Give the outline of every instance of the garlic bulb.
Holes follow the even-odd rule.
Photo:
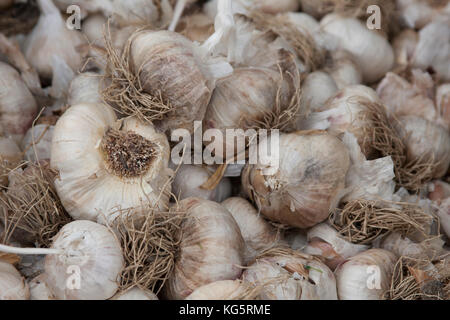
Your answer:
[[[299,7],[299,2],[296,0],[279,0],[275,2],[268,0],[233,0],[233,13],[247,14],[251,11],[255,10],[270,14],[274,14],[293,11],[298,11]],[[217,7],[219,0],[211,0],[204,5],[204,9],[208,16],[213,17],[217,16]]]
[[[287,250],[278,253],[273,249],[273,254],[262,255],[243,272],[242,279],[251,283],[264,286],[259,297],[263,300],[337,300],[336,281],[332,271],[325,265],[311,256],[293,251]]]
[[[438,204],[443,200],[449,197],[450,197],[450,184],[446,183],[440,180],[436,180],[429,183],[428,188],[429,191],[428,196],[429,199],[438,203]]]
[[[318,256],[323,258],[326,265],[332,270],[347,259],[370,248],[368,247],[370,246],[354,244],[342,238],[334,228],[325,223],[321,223],[310,229],[307,234],[308,244],[304,250],[305,253]]]
[[[34,278],[28,283],[30,290],[30,300],[56,300],[55,296],[54,295],[51,291],[46,282],[46,274],[42,274]]]
[[[402,116],[398,118],[399,122],[396,126],[400,136],[404,141],[407,151],[406,156],[408,161],[414,161],[419,160],[431,162],[430,165],[434,166],[433,173],[433,178],[439,178],[445,175],[450,165],[450,134],[446,129],[427,120],[414,116]]]
[[[0,61],[0,126],[2,127],[3,135],[12,138],[19,143],[37,115],[38,108],[35,100],[32,94],[22,79],[18,72],[7,64]]]
[[[59,173],[55,183],[56,190],[65,208],[74,219],[84,219],[96,221],[111,220],[121,214],[121,210],[133,210],[129,213],[140,212],[141,206],[152,206],[163,209],[167,207],[170,185],[165,185],[173,171],[168,169],[169,147],[166,135],[157,132],[151,124],[145,124],[133,117],[118,121],[112,108],[103,104],[79,104],[69,108],[58,121],[54,130],[51,153],[51,167]]]
[[[0,160],[1,164],[0,173],[0,186],[8,186],[8,171],[16,167],[22,159],[22,153],[20,149],[17,145],[12,139],[8,138],[0,137]]]
[[[112,297],[110,300],[159,300],[158,298],[153,292],[135,287],[123,293],[119,293]]]
[[[436,91],[436,106],[439,114],[446,125],[450,128],[450,83],[446,83],[439,86]]]
[[[338,88],[333,78],[328,74],[324,72],[320,71],[316,71],[307,75],[307,76],[302,84],[302,90],[301,105],[308,105],[311,111],[316,111],[324,105],[327,100],[335,94]]]
[[[348,86],[358,85],[362,83],[362,75],[359,67],[355,62],[353,57],[348,52],[341,50],[332,53],[332,61],[331,65],[327,66],[326,70],[333,79],[338,89],[342,89]]]
[[[210,175],[207,169],[205,168],[192,165],[181,165],[176,173],[175,177],[172,184],[172,192],[176,195],[178,200],[181,200],[190,197],[196,197],[208,200],[219,202],[223,201],[231,195],[231,181],[227,178],[223,178],[217,186],[217,187],[212,190],[202,189],[201,187],[208,179]]]
[[[440,17],[444,17],[450,13],[450,4],[445,1],[433,1],[411,0],[396,0],[397,9],[399,13],[399,17],[403,23],[410,28],[419,29],[423,28],[426,24],[432,21],[438,20]]]
[[[441,227],[444,233],[450,238],[450,197],[447,197],[446,199],[442,201],[441,205],[439,207],[437,215],[439,216]]]
[[[392,233],[384,238],[381,244],[381,248],[392,252],[398,256],[405,256],[413,258],[422,258],[427,257],[433,259],[442,253],[442,249],[443,241],[441,240],[436,241],[434,240],[427,243],[422,244],[416,243],[398,233]]]
[[[22,142],[22,148],[25,152],[25,159],[30,161],[37,162],[40,160],[45,160],[50,159],[51,145],[53,136],[54,126],[43,124],[38,124],[28,130]]]
[[[102,103],[103,101],[100,91],[102,87],[102,82],[101,75],[93,72],[84,72],[86,73],[81,73],[72,79],[68,90],[68,94],[67,103],[71,106],[82,103]]]
[[[335,272],[337,286],[338,296],[340,300],[381,300],[384,293],[389,287],[391,280],[391,276],[397,259],[394,253],[382,249],[369,249],[350,258],[338,266]]]
[[[355,18],[348,18],[335,14],[329,14],[322,19],[320,23],[321,28],[326,32],[335,36],[339,41],[339,47],[348,51],[354,56],[356,62],[360,68],[362,73],[364,82],[368,83],[372,83],[377,81],[387,72],[392,69],[394,62],[394,55],[393,50],[388,41],[380,34],[375,30],[368,29],[362,22]]]
[[[77,51],[77,46],[81,45],[85,43],[85,39],[81,33],[67,28],[64,20],[59,11],[51,0],[37,0],[41,11],[41,15],[37,24],[26,40],[24,47],[24,52],[27,59],[38,72],[40,76],[51,80],[55,71],[53,62],[58,58],[65,62],[73,72],[77,72],[82,66],[83,61],[81,56]]]
[[[72,222],[64,226],[55,237],[51,249],[60,250],[61,254],[51,254],[46,257],[45,266],[46,284],[59,300],[101,300],[111,298],[118,289],[118,282],[120,273],[124,265],[124,261],[120,244],[114,234],[106,227],[90,221],[81,220]]]
[[[202,286],[193,291],[190,295],[185,298],[185,300],[248,300],[248,299],[252,300],[256,298],[251,291],[252,287],[247,283],[240,280],[221,280],[219,281],[213,282]]]
[[[30,296],[29,288],[23,277],[20,274],[14,267],[14,266],[4,261],[0,260],[0,300],[28,300]]]
[[[280,235],[271,225],[260,216],[255,208],[245,199],[237,197],[231,197],[221,203],[232,215],[238,225],[247,248],[245,260],[250,261],[257,255],[264,250],[274,246],[281,242]]]
[[[345,177],[350,164],[349,154],[340,140],[324,132],[299,132],[281,135],[279,139],[279,163],[274,174],[264,171],[265,166],[261,164],[251,165],[246,165],[242,174],[243,189],[251,199],[255,202],[261,213],[271,220],[299,228],[305,228],[313,226],[326,219],[330,211],[334,209],[340,199],[342,191],[345,185]],[[262,150],[267,150],[267,140],[262,140]]]
[[[104,47],[104,31],[106,31],[107,22],[107,18],[101,14],[92,14],[87,17],[82,23],[81,30],[86,36],[90,44],[96,45]],[[114,26],[110,26],[111,31],[116,31]]]
[[[396,36],[393,40],[392,46],[393,46],[395,56],[395,60],[396,64],[401,66],[405,66],[409,64],[413,56],[418,40],[418,34],[414,30],[410,29],[405,29]]]
[[[199,287],[218,280],[234,280],[240,277],[242,271],[241,267],[244,262],[244,242],[238,226],[232,215],[221,205],[212,201],[195,198],[188,198],[180,201],[180,208],[186,215],[180,229],[181,235],[181,241],[179,245],[179,252],[175,262],[175,267],[164,287],[166,297],[170,299],[183,299]]]

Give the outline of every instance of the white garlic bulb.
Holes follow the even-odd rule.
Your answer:
[[[239,300],[257,298],[251,295],[249,297],[249,290],[250,292],[252,287],[247,283],[241,280],[220,280],[202,286],[193,291],[190,295],[185,298],[185,300]]]
[[[64,226],[55,237],[51,248],[62,252],[58,254],[51,254],[46,256],[45,267],[46,283],[58,299],[64,300],[68,299],[95,300],[103,300],[112,297],[118,289],[119,274],[124,266],[124,260],[120,244],[116,237],[107,227],[90,221],[82,220],[72,222]]]
[[[53,136],[54,126],[49,125],[45,124],[39,124],[34,126],[28,130],[22,142],[22,149],[26,150],[25,155],[25,159],[30,161],[37,162],[40,160],[50,160],[51,145]]]
[[[404,24],[410,28],[419,29],[423,28],[426,24],[432,21],[438,20],[440,17],[444,17],[450,13],[450,4],[446,1],[433,1],[411,0],[396,0],[397,9],[401,20]]]
[[[326,219],[328,215],[336,206],[342,195],[345,183],[345,177],[350,164],[349,154],[342,142],[337,138],[322,131],[303,132],[299,131],[294,133],[281,135],[279,139],[279,162],[277,167],[271,168],[270,172],[265,172],[266,164],[246,165],[242,174],[243,189],[256,204],[262,214],[271,220],[299,228],[305,228],[313,226]],[[267,150],[267,139],[260,142],[262,150]]]
[[[28,300],[30,296],[29,288],[23,277],[20,274],[15,268],[14,266],[9,263],[0,260],[0,300]]]
[[[120,210],[130,210],[134,213],[140,212],[141,208],[149,205],[162,209],[167,208],[170,185],[165,185],[173,172],[168,167],[170,149],[165,135],[157,132],[151,124],[145,124],[133,117],[118,121],[112,108],[103,104],[79,104],[69,108],[58,121],[54,130],[51,154],[51,167],[59,173],[55,183],[56,190],[65,208],[74,219],[84,219],[96,221],[111,220],[121,214]]]
[[[45,274],[41,274],[30,281],[28,283],[30,290],[30,300],[56,300],[55,296],[54,295],[51,291],[46,282],[46,276]]]
[[[332,61],[331,65],[326,67],[326,70],[333,79],[338,89],[342,89],[348,86],[358,85],[362,83],[362,75],[359,67],[355,62],[353,57],[347,52],[343,50],[339,50],[332,53]]]
[[[102,88],[102,82],[101,75],[93,72],[80,73],[80,74],[73,78],[68,89],[67,103],[71,106],[82,103],[102,103],[103,101],[102,97],[100,92]]]
[[[333,96],[339,90],[334,80],[330,75],[325,72],[321,71],[314,71],[316,72],[309,73],[302,84],[302,90],[301,105],[308,105],[311,112],[316,111],[323,106],[328,99]]]
[[[446,83],[439,86],[436,90],[436,106],[439,114],[445,124],[450,128],[450,83]]]
[[[410,29],[405,29],[396,36],[393,40],[392,44],[394,51],[396,64],[401,66],[405,66],[409,64],[412,58],[417,45],[418,39],[418,34],[414,30]]]
[[[355,18],[349,18],[341,16],[337,14],[328,14],[321,20],[320,25],[324,31],[335,36],[339,41],[339,45],[340,49],[344,49],[351,53],[354,57],[356,62],[360,68],[362,73],[364,82],[368,83],[372,83],[378,80],[387,72],[391,70],[394,64],[394,55],[393,50],[387,39],[375,30],[370,30],[362,22]]]
[[[383,294],[390,287],[392,273],[397,259],[393,253],[383,249],[369,249],[350,258],[338,266],[335,272],[337,286],[338,296],[340,300],[382,300]]]
[[[326,265],[332,270],[347,259],[370,248],[368,247],[370,246],[354,244],[341,237],[335,229],[325,223],[321,223],[308,230],[307,237],[308,241],[308,245],[305,247],[304,252],[312,255],[316,255],[323,258]]]
[[[257,255],[264,250],[275,246],[281,242],[280,235],[262,216],[258,214],[257,210],[245,199],[238,197],[231,197],[221,203],[232,215],[239,227],[247,248],[245,260],[250,261]]]
[[[85,20],[82,21],[81,30],[86,36],[90,44],[97,45],[105,48],[104,35],[104,31],[107,31],[106,27],[107,25],[107,19],[104,15],[100,14],[93,14],[88,16]],[[116,31],[114,26],[110,26],[111,32],[112,33]]]
[[[37,104],[32,94],[22,79],[19,73],[13,68],[7,64],[0,61],[0,124],[4,136],[13,138],[16,142],[20,143],[21,140],[37,115]]]
[[[153,292],[139,288],[135,287],[133,287],[133,288],[124,292],[119,293],[112,297],[110,300],[159,300],[158,298]]]
[[[232,215],[220,204],[207,200],[196,198],[188,198],[180,201],[180,208],[186,215],[180,229],[181,239],[174,269],[164,287],[166,297],[170,299],[183,299],[199,287],[218,280],[234,280],[240,277],[244,260],[244,242],[238,226]]]
[[[175,196],[176,194],[178,201],[190,197],[196,197],[208,200],[219,202],[223,201],[231,195],[231,183],[229,179],[225,177],[219,183],[213,190],[207,190],[200,187],[207,181],[210,176],[209,171],[205,168],[192,165],[181,165],[177,171],[172,184],[172,191]]]

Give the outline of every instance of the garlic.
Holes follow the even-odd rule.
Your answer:
[[[338,266],[335,272],[337,286],[338,296],[340,300],[381,300],[384,293],[390,286],[392,273],[397,259],[395,255],[387,250],[379,249],[369,249],[350,258]]]
[[[71,106],[82,103],[102,103],[103,101],[100,91],[102,87],[101,75],[93,72],[80,73],[80,74],[73,78],[68,89],[68,94],[67,103]]]
[[[394,55],[393,50],[388,41],[380,34],[375,30],[370,30],[360,21],[355,18],[348,18],[335,14],[329,14],[322,19],[320,23],[321,28],[326,32],[335,36],[339,41],[339,47],[348,51],[354,56],[356,62],[360,68],[362,73],[364,82],[368,83],[372,83],[377,81],[387,72],[392,69],[394,62]]]
[[[280,252],[276,249],[272,249],[272,253],[262,255],[244,271],[242,279],[251,283],[264,286],[259,297],[263,300],[337,300],[336,285],[336,280],[331,270],[324,264],[309,255],[285,249]]]
[[[442,16],[446,16],[450,11],[450,5],[445,1],[433,1],[411,0],[396,0],[396,3],[400,18],[403,23],[410,28],[420,29],[424,27],[428,22],[434,21],[438,19]]]
[[[405,66],[409,64],[413,56],[418,40],[418,34],[414,30],[410,29],[405,29],[396,36],[393,40],[392,46],[393,46],[395,57],[395,61],[397,65],[401,66]]]
[[[334,228],[325,223],[321,223],[310,229],[307,234],[308,244],[304,250],[305,253],[318,256],[323,258],[326,265],[332,270],[347,259],[359,253],[367,250],[370,246],[354,244],[342,238]]]
[[[450,237],[450,197],[447,197],[446,199],[442,201],[441,205],[439,207],[437,214],[439,216],[441,228],[444,234],[445,233],[449,239]]]
[[[244,260],[244,242],[238,226],[232,215],[221,205],[211,201],[195,198],[188,198],[180,201],[180,209],[186,213],[180,229],[181,237],[178,254],[175,261],[175,266],[164,287],[165,295],[168,299],[183,299],[199,287],[218,280],[234,280],[240,277]]]
[[[258,255],[262,251],[278,244],[281,242],[280,235],[271,225],[260,216],[255,208],[245,199],[237,197],[232,197],[222,202],[221,205],[225,207],[232,215],[239,227],[247,248],[245,260],[250,261]]]
[[[274,14],[293,11],[298,11],[299,7],[299,2],[295,0],[281,0],[274,2],[270,0],[233,0],[233,13],[237,13],[246,14],[250,11],[255,10],[270,14]],[[207,2],[204,6],[204,10],[208,16],[213,17],[217,16],[217,7],[219,0],[212,0]]]
[[[11,264],[0,260],[0,300],[28,300],[30,296],[29,288],[23,277],[20,274]]]
[[[1,165],[0,170],[0,187],[8,186],[8,171],[16,167],[22,159],[22,153],[20,149],[17,145],[12,139],[8,138],[0,137],[0,161]]]
[[[443,181],[439,180],[435,180],[435,181],[430,182],[428,189],[429,190],[428,197],[429,199],[438,203],[439,205],[442,200],[443,200],[449,197],[450,197],[450,184],[446,183]]]
[[[79,104],[69,108],[58,121],[54,130],[51,153],[51,167],[59,173],[55,183],[56,190],[65,208],[74,219],[84,219],[96,221],[110,221],[121,214],[121,210],[132,210],[132,213],[140,212],[142,208],[148,205],[162,209],[167,207],[170,185],[165,185],[173,172],[168,167],[170,149],[165,135],[157,132],[151,124],[145,124],[133,117],[118,121],[112,108],[103,104]]]
[[[445,175],[450,165],[450,135],[446,129],[427,120],[414,116],[402,116],[398,118],[399,122],[396,126],[399,134],[405,143],[407,151],[406,156],[408,161],[426,161],[431,167],[433,178],[439,178]]]
[[[298,251],[303,251],[307,245],[308,243],[307,238],[307,234],[305,229],[301,229],[293,228],[284,231],[284,239],[287,243],[291,249]]]
[[[7,64],[0,61],[0,124],[4,136],[13,138],[19,144],[24,135],[31,125],[37,114],[38,108],[35,99],[20,76],[18,72]]]
[[[324,105],[327,100],[335,94],[338,88],[333,78],[328,74],[324,72],[320,71],[316,71],[307,75],[307,76],[302,84],[302,90],[301,105],[308,105],[311,111],[316,111]]]
[[[54,295],[51,291],[46,282],[46,276],[45,274],[41,274],[30,281],[28,283],[30,290],[30,300],[56,300],[55,296]]]
[[[75,30],[68,29],[63,18],[58,10],[51,0],[37,0],[41,11],[41,15],[37,24],[26,40],[24,51],[27,59],[38,72],[40,76],[51,80],[55,73],[54,60],[60,58],[70,68],[72,72],[77,72],[82,66],[83,61],[81,56],[77,51],[77,46],[81,45],[85,43],[85,39],[81,33]]]
[[[385,238],[384,238],[381,244],[381,248],[390,251],[394,253],[398,256],[405,256],[413,258],[422,258],[427,257],[433,259],[441,253],[443,244],[442,240],[435,241],[430,243],[425,243],[425,245],[413,242],[408,238],[403,236],[398,233],[392,233]]]
[[[24,138],[22,142],[22,148],[25,152],[25,159],[30,161],[37,162],[40,160],[45,160],[50,159],[51,146],[54,128],[54,126],[43,124],[39,124],[29,129]]]
[[[139,288],[135,287],[123,293],[119,293],[112,297],[110,300],[159,300],[158,298],[153,292]]]
[[[183,17],[180,21],[177,27],[176,31],[180,33],[192,41],[196,41],[200,43],[204,42],[209,37],[213,34],[214,30],[214,20],[205,14],[200,12],[201,13],[197,13]]]
[[[104,32],[107,25],[107,19],[101,14],[92,14],[87,17],[82,23],[81,27],[81,31],[85,34],[88,40],[91,45],[97,45],[105,48],[104,37]],[[111,31],[116,31],[114,26],[110,26]]]
[[[193,291],[190,295],[185,298],[185,300],[252,300],[256,298],[254,293],[252,291],[252,286],[249,284],[241,280],[220,280],[202,286]]]
[[[246,165],[242,174],[242,182],[244,191],[256,204],[262,214],[271,220],[299,228],[305,228],[313,226],[326,219],[330,211],[334,209],[339,201],[345,186],[345,177],[350,164],[349,154],[342,142],[333,136],[323,132],[299,132],[281,135],[279,139],[279,165],[270,172],[265,172],[265,166],[261,164],[251,165]],[[267,151],[267,140],[263,140],[259,147]]]
[[[353,57],[348,52],[341,50],[332,53],[332,63],[325,69],[328,73],[333,79],[338,89],[342,89],[348,86],[358,85],[362,83],[362,75],[359,67],[355,62]]]
[[[217,187],[212,190],[203,189],[201,187],[208,179],[210,175],[207,169],[205,168],[192,165],[181,165],[176,173],[172,186],[172,192],[176,195],[178,200],[181,200],[190,197],[196,197],[208,200],[219,202],[223,201],[231,195],[231,181],[227,178],[222,178]]]
[[[436,91],[436,106],[439,114],[446,125],[450,128],[450,83],[446,83],[439,86]]]

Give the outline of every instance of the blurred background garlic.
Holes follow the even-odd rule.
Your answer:
[[[281,135],[279,141],[279,163],[274,165],[269,172],[265,172],[266,166],[261,164],[247,164],[242,174],[242,182],[244,191],[255,203],[263,215],[273,221],[295,227],[304,228],[313,226],[326,219],[330,211],[334,209],[339,201],[345,186],[345,177],[350,164],[349,154],[345,147],[339,139],[322,131],[303,132],[299,131],[294,133]],[[264,144],[261,150],[267,150],[268,139],[259,143]]]
[[[125,292],[119,293],[113,296],[110,300],[159,300],[158,298],[153,292],[136,287],[133,288]]]
[[[41,274],[30,281],[28,283],[30,290],[30,300],[56,300],[55,296],[54,295],[48,286],[46,282],[46,276],[45,274]]]
[[[164,288],[164,293],[167,299],[183,299],[189,295],[196,289],[206,284],[220,280],[234,280],[240,277],[244,263],[244,256],[245,244],[237,224],[230,212],[218,203],[197,198],[187,198],[180,202],[180,210],[187,212],[180,230],[181,238],[173,272],[169,276]]]
[[[68,89],[67,98],[67,104],[71,106],[82,103],[102,103],[101,90],[103,82],[102,83],[101,75],[94,72],[85,72],[80,74],[73,78]]]
[[[450,184],[440,180],[435,180],[431,182],[430,182],[428,186],[428,195],[427,195],[430,200],[434,201],[438,204],[439,204],[444,200],[449,197],[450,197]]]
[[[0,259],[0,300],[29,300],[30,296],[29,288],[25,280],[16,269],[13,265]]]
[[[214,31],[214,20],[207,15],[201,12],[194,13],[194,14],[183,16],[177,26],[176,31],[180,33],[192,41],[196,41],[202,43],[212,35]]]
[[[22,142],[22,148],[25,152],[25,159],[30,161],[37,162],[40,160],[49,160],[50,156],[52,140],[53,136],[54,126],[46,124],[38,124],[29,129],[26,134]]]
[[[257,294],[258,290],[248,283],[244,281],[240,280],[220,280],[202,286],[193,291],[190,295],[185,298],[185,300],[252,300],[257,298]]]
[[[396,255],[389,251],[381,249],[369,249],[348,259],[338,266],[335,272],[337,286],[338,296],[340,300],[382,300],[384,293],[390,286],[392,273],[397,260]]]
[[[339,50],[331,53],[331,57],[330,61],[326,65],[325,70],[333,79],[338,89],[342,89],[348,86],[358,85],[362,83],[362,76],[360,68],[356,63],[355,60],[351,54],[344,50]]]
[[[275,3],[270,0],[234,0],[233,3],[233,13],[238,13],[245,14],[249,12],[254,10],[259,11],[270,14],[275,14],[285,12],[291,12],[298,11],[299,7],[299,2],[295,0],[280,0]],[[217,13],[217,3],[221,0],[212,0],[205,3],[204,8],[205,12],[211,17],[215,17]]]
[[[396,3],[399,14],[400,19],[402,23],[410,28],[420,29],[430,22],[436,20],[449,14],[450,12],[450,4],[446,1],[432,1],[410,0],[396,0]]]
[[[392,44],[395,56],[395,61],[397,66],[406,66],[410,63],[417,45],[418,39],[418,34],[412,29],[404,29],[393,39]]]
[[[23,157],[23,154],[19,147],[13,139],[9,138],[1,137],[0,135],[0,164],[1,162],[0,171],[0,186],[5,188],[8,184],[8,178],[9,170],[13,169],[18,166]]]
[[[107,25],[107,18],[101,14],[92,14],[82,21],[81,30],[88,40],[90,44],[97,45],[105,48],[104,36],[104,32],[108,29],[106,29]],[[114,26],[110,26],[111,31],[116,31]]]
[[[436,106],[439,114],[442,119],[449,129],[450,127],[450,83],[446,83],[441,85],[436,89]]]
[[[133,117],[118,121],[112,108],[103,104],[80,104],[71,107],[61,116],[54,129],[51,154],[51,167],[58,172],[58,177],[55,181],[56,190],[65,208],[74,219],[84,219],[96,221],[111,221],[127,209],[129,214],[146,213],[150,206],[161,209],[167,208],[170,185],[166,185],[173,171],[168,166],[170,150],[166,136],[157,132],[151,124],[145,124]]]
[[[314,71],[316,72],[309,73],[302,84],[302,88],[301,105],[307,105],[312,112],[316,111],[322,107],[329,98],[333,96],[338,90],[337,85],[333,78],[328,74],[322,71]]]

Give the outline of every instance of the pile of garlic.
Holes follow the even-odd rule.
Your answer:
[[[450,247],[450,3],[417,0],[373,1],[382,10],[366,14],[367,0],[306,0],[138,0],[36,0],[41,14],[31,32],[7,37],[0,33],[0,299],[63,300],[156,300],[161,299],[322,300],[450,299],[449,259]],[[276,143],[276,166],[263,157],[252,158],[251,151],[272,149]],[[19,0],[0,1],[0,11],[12,9]],[[71,4],[81,9],[68,18],[66,10]],[[272,134],[256,138],[263,129]],[[232,139],[226,134],[235,129]]]

